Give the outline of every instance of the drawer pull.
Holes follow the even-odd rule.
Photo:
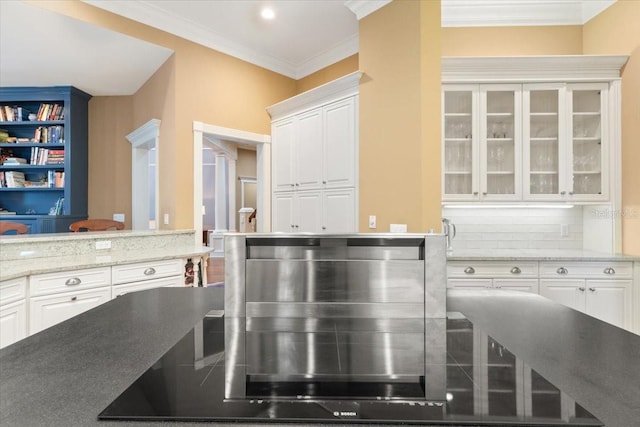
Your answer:
[[[585,292],[585,288],[583,287],[579,287],[579,289],[578,287],[579,291],[583,292],[584,290]]]
[[[594,292],[596,291],[596,289],[592,287],[589,287],[589,291]]]
[[[71,301],[76,301],[77,300],[77,296],[73,296],[71,299]]]
[[[568,274],[568,270],[564,267],[561,267],[557,269],[557,274],[565,275]]]
[[[148,276],[152,275],[156,273],[156,270],[152,267],[150,267],[144,270],[144,275]]]
[[[522,272],[520,268],[516,266],[514,267],[509,271],[513,274],[520,274]]]
[[[474,268],[469,266],[470,267],[465,268],[464,273],[467,274],[473,274],[475,273],[475,269]]]
[[[81,279],[76,277],[68,279],[65,283],[65,285],[70,286],[78,285],[81,284]]]
[[[604,273],[610,275],[614,275],[616,273],[613,267],[608,267],[604,269]]]

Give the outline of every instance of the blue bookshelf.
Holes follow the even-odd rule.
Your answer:
[[[71,86],[51,87],[0,87],[0,109],[4,110],[0,116],[0,128],[8,139],[0,142],[0,151],[5,159],[0,166],[0,173],[3,177],[0,189],[0,208],[13,214],[0,214],[0,220],[22,222],[30,227],[30,233],[45,233],[66,232],[70,223],[87,217],[88,179],[88,105],[91,95]],[[23,159],[24,163],[10,163],[9,157]],[[25,186],[21,186],[23,175]]]

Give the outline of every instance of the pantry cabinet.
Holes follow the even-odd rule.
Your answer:
[[[354,73],[268,108],[272,120],[272,173],[273,179],[272,230],[278,232],[327,232],[331,229],[352,232],[357,231],[355,220],[356,216],[357,194],[358,90],[359,73]]]
[[[620,126],[620,68],[628,58],[603,56],[587,58],[560,57],[548,58],[451,58],[443,58],[442,121],[443,136],[442,163],[443,174],[442,197],[444,202],[615,202],[610,196],[619,185],[619,173],[614,166],[619,162]]]

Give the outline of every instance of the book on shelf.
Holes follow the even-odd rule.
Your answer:
[[[57,143],[64,143],[64,127],[59,125],[55,126],[51,126],[47,127],[41,126],[35,129],[33,141],[35,142],[56,144]]]
[[[0,121],[23,121],[27,120],[30,113],[30,111],[21,106],[14,106],[4,105],[0,107]]]
[[[14,211],[10,211],[1,207],[0,208],[0,215],[16,215],[16,212]]]
[[[3,142],[8,142],[8,140],[10,137],[8,131],[4,129],[0,129],[0,143]]]
[[[3,161],[3,165],[18,165],[27,164],[27,159],[16,157],[8,157]]]
[[[42,103],[36,116],[36,121],[51,121],[62,120],[64,117],[64,110],[63,106],[59,104],[56,104]]]
[[[48,171],[48,187],[51,188],[64,188],[64,172],[62,171],[55,171],[52,170]]]
[[[7,188],[18,188],[25,187],[25,176],[23,172],[13,171],[5,171],[4,176]]]

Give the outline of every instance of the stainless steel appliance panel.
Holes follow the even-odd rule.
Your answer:
[[[423,334],[425,329],[425,320],[422,318],[404,318],[400,319],[394,318],[315,318],[311,317],[297,318],[273,317],[258,317],[260,318],[246,317],[246,330],[253,332],[332,332],[337,331],[360,332],[364,333],[369,332],[379,332],[418,333]]]
[[[354,260],[358,259],[367,260],[385,260],[400,259],[415,260],[420,259],[423,255],[422,247],[381,246],[382,247],[368,246],[335,246],[331,247],[319,246],[249,246],[247,259],[277,259],[336,260],[345,259]]]
[[[321,317],[332,318],[336,317],[371,318],[375,317],[400,318],[408,319],[413,318],[423,319],[425,315],[423,301],[413,303],[312,303],[290,302],[255,302],[246,304],[246,317],[292,317],[296,318],[307,317]]]
[[[372,303],[409,302],[423,301],[424,296],[424,260],[345,260],[337,261],[317,260],[313,261],[301,260],[262,260],[248,259],[246,263],[246,302],[261,302],[368,302]]]
[[[298,378],[321,378],[325,380],[343,380],[378,381],[395,377],[419,377],[425,374],[423,334],[413,334],[362,332],[353,333],[336,331],[316,333],[282,332],[273,333],[257,332],[247,332],[246,339],[247,375],[269,375],[271,381]]]

